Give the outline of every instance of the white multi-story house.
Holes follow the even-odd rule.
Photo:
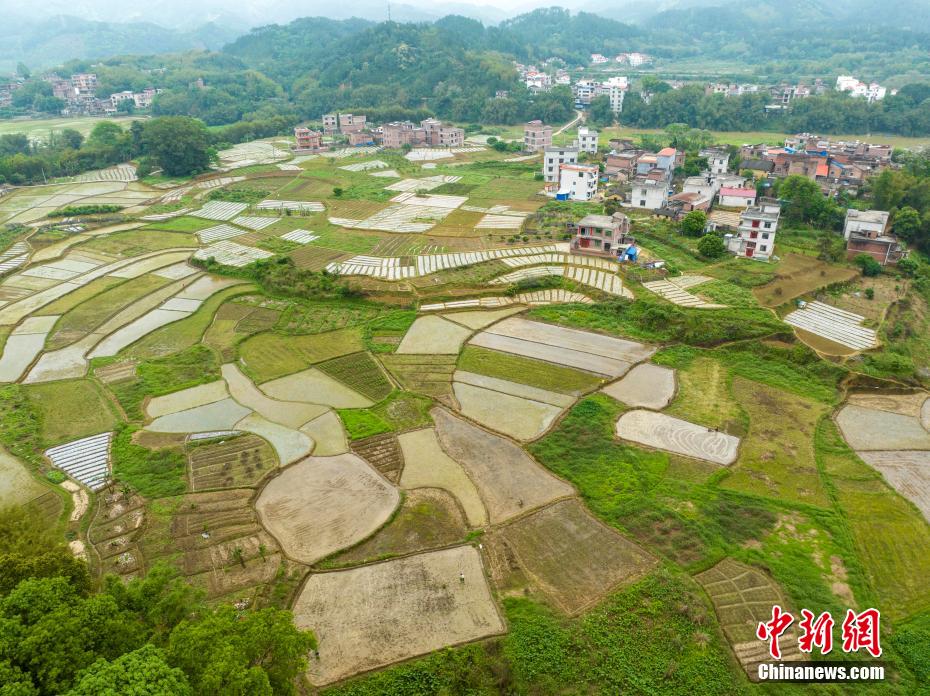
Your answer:
[[[711,174],[717,175],[726,173],[728,169],[729,159],[729,154],[727,151],[714,148],[708,148],[700,151],[699,156],[707,159],[708,163],[708,169]]]
[[[577,139],[574,144],[581,152],[596,154],[598,150],[598,142],[599,136],[598,131],[584,127],[579,127],[577,133]]]
[[[865,236],[876,235],[881,236],[886,232],[890,215],[887,211],[871,210],[863,211],[852,209],[848,209],[845,217],[844,226],[844,238],[848,241],[853,233],[860,234]]]
[[[887,93],[887,89],[879,84],[874,82],[866,84],[853,76],[846,75],[842,75],[837,78],[835,90],[849,92],[850,95],[857,98],[864,98],[871,102],[884,99]]]
[[[761,199],[758,205],[749,207],[740,213],[740,224],[735,235],[727,235],[727,246],[729,251],[739,256],[761,260],[768,261],[773,253],[780,212],[780,205],[772,199]]]
[[[596,196],[599,171],[597,165],[563,164],[560,167],[559,187],[556,196],[558,200],[590,201]]]
[[[632,185],[630,203],[631,207],[652,210],[658,210],[666,206],[668,199],[668,187],[666,181],[646,178],[635,178]]]
[[[598,53],[592,53],[590,59],[592,64],[602,64],[608,62],[608,58]]]
[[[543,174],[545,182],[550,183],[554,183],[560,181],[560,167],[564,164],[576,164],[578,161],[578,153],[579,151],[577,147],[557,147],[551,146],[544,149],[543,168]]]

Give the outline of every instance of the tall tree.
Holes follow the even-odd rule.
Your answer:
[[[145,124],[142,137],[144,152],[154,160],[167,176],[187,176],[204,171],[208,168],[210,160],[210,140],[208,131],[202,122],[193,118],[181,116],[170,116],[153,119]]]

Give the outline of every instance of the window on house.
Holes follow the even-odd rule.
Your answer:
[[[765,228],[767,229],[771,228],[771,224],[770,222],[766,222],[764,225]]]
[[[642,199],[644,200],[640,200],[640,205],[641,207],[645,207],[646,205],[646,200]]]
[[[761,251],[766,251],[767,247],[766,245],[762,245],[759,247]]]
[[[762,238],[767,240],[769,237],[769,233],[763,233],[762,236]]]

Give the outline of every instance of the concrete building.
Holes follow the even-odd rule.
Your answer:
[[[342,134],[347,134],[364,130],[366,127],[366,115],[341,114],[341,112],[338,116],[339,129]]]
[[[323,132],[326,134],[334,134],[338,129],[338,117],[336,113],[322,114]]]
[[[755,189],[747,188],[721,187],[718,193],[718,202],[721,206],[728,207],[746,208],[755,205],[757,194]]]
[[[612,215],[588,215],[569,227],[569,232],[573,234],[571,245],[573,251],[589,254],[614,256],[616,252],[634,242],[630,234],[630,222],[628,217],[622,213],[616,212]]]
[[[406,145],[415,146],[427,144],[427,134],[426,129],[409,121],[402,121],[388,123],[383,125],[381,130],[382,144],[385,148],[400,148]]]
[[[713,174],[724,174],[728,171],[729,155],[727,151],[714,148],[700,150],[699,156],[707,159],[708,163],[708,170]]]
[[[544,149],[543,168],[544,181],[548,183],[557,183],[560,179],[560,167],[564,164],[576,164],[578,161],[578,148],[574,147],[557,147],[551,146]]]
[[[322,133],[305,127],[297,127],[294,129],[295,141],[294,151],[314,151],[322,148]]]
[[[97,75],[94,73],[80,73],[71,76],[71,84],[78,96],[91,95],[95,94],[97,86]]]
[[[460,147],[464,145],[465,135],[464,129],[445,124],[436,119],[424,119],[420,125],[425,131],[427,144],[433,147]]]
[[[567,164],[561,164],[559,182],[556,198],[560,200],[585,201],[592,200],[596,196],[599,171],[597,166],[593,165]]]
[[[539,120],[534,120],[525,124],[524,129],[524,150],[528,152],[538,152],[543,151],[552,144],[552,136],[553,130],[551,126],[544,124]]]
[[[574,144],[582,152],[596,154],[598,150],[598,140],[599,136],[598,131],[584,127],[579,127],[577,133],[577,139]]]
[[[889,212],[875,210],[861,211],[848,209],[844,225],[844,237],[847,242],[847,259],[851,260],[861,254],[867,254],[884,266],[897,264],[902,258],[906,258],[907,252],[899,242],[896,236],[888,231]]]
[[[759,205],[749,207],[740,214],[740,224],[734,236],[727,235],[727,246],[729,251],[739,256],[765,261],[769,260],[773,253],[780,212],[780,207],[777,202],[770,199],[760,199]]]
[[[666,206],[668,199],[668,186],[666,181],[643,177],[637,177],[633,182],[631,193],[630,202],[631,207],[650,210],[658,210]]]
[[[695,193],[703,197],[713,200],[720,189],[720,186],[715,177],[706,173],[702,176],[691,176],[686,178],[683,183],[682,190],[683,193]]]

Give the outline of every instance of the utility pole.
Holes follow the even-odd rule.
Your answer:
[[[391,11],[390,2],[388,2],[387,5],[387,21],[390,22],[391,20]]]

